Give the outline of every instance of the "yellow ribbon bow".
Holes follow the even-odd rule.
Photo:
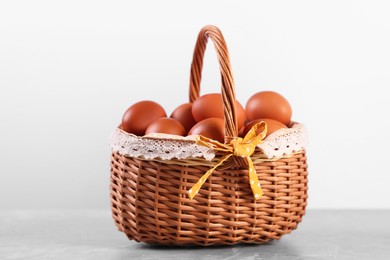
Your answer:
[[[233,155],[245,158],[248,164],[249,177],[250,183],[251,188],[255,198],[256,199],[260,198],[263,194],[256,172],[254,165],[250,156],[254,153],[256,146],[262,142],[266,135],[267,129],[267,124],[262,121],[262,122],[255,124],[250,130],[244,138],[237,138],[231,141],[230,144],[223,144],[217,141],[208,138],[203,136],[198,136],[196,141],[198,145],[201,145],[206,147],[211,148],[216,151],[221,151],[227,153],[227,155],[223,156],[219,162],[212,168],[205,173],[192,188],[188,192],[189,198],[193,199],[199,191],[201,187],[214,170]],[[264,131],[260,132],[261,128]]]

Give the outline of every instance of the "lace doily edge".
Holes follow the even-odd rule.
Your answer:
[[[164,159],[162,160],[179,159],[203,158],[210,162],[215,157],[215,153],[213,150],[196,144],[196,136],[188,136],[184,137],[180,136],[165,134],[151,134],[144,136],[138,136],[126,132],[118,128],[116,128],[110,137],[110,147],[113,152],[117,152],[122,155],[139,158],[150,159]],[[291,128],[281,129],[268,136],[262,143],[257,146],[266,159],[272,159],[284,157],[294,153],[298,153],[306,149],[307,141],[307,131],[303,124],[297,123],[295,122]],[[170,149],[158,151],[151,153],[134,152],[134,147],[130,147],[136,143],[153,143],[167,144],[168,148],[170,145],[180,149],[183,145],[188,148],[194,149],[192,153],[190,152],[186,153],[186,156],[181,156],[181,153],[174,149]],[[156,157],[155,153],[159,154]],[[144,144],[142,148],[146,147]]]

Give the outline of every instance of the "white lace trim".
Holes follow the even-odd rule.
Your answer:
[[[174,135],[160,134],[151,134],[141,137],[127,133],[117,128],[110,137],[110,144],[112,151],[125,155],[133,157],[141,157],[147,159],[152,159],[159,158],[164,160],[194,158],[204,158],[209,161],[216,157],[213,150],[196,144],[195,140],[196,136],[192,136],[182,137]],[[258,146],[267,158],[279,157],[303,150],[306,146],[307,140],[305,127],[301,124],[295,123],[291,128],[281,129],[273,133],[269,136]]]
[[[307,144],[307,132],[305,127],[301,124],[296,123],[290,128],[281,129],[273,133],[266,138],[263,143],[259,144],[258,146],[262,151],[267,158],[280,157],[304,150]]]
[[[213,150],[196,144],[195,140],[195,136],[179,137],[181,136],[162,134],[152,134],[142,137],[127,133],[120,129],[116,129],[110,139],[110,145],[112,150],[121,154],[133,157],[141,157],[148,159],[160,158],[165,160],[169,160],[174,158],[181,159],[202,157],[208,160],[212,160],[215,155]]]

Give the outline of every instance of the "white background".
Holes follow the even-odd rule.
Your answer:
[[[309,131],[308,159],[310,179],[309,204],[310,208],[390,208],[389,133],[390,85],[390,4],[385,1],[309,1],[202,1],[1,1],[0,6],[0,208],[59,208],[109,208],[109,135],[119,123],[123,112],[133,103],[145,99],[155,100],[163,105],[169,114],[176,105],[187,102],[190,64],[197,33],[204,24],[215,24],[221,28],[228,43],[236,83],[237,97],[244,104],[253,93],[264,90],[273,90],[281,93],[289,100],[293,108],[293,119],[304,123]],[[215,55],[210,44],[206,55],[202,93],[219,91],[220,79]]]

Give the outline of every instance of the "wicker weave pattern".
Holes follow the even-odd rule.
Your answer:
[[[111,198],[113,214],[117,227],[131,239],[141,242],[168,244],[195,244],[202,245],[246,243],[260,243],[279,238],[295,229],[305,212],[307,193],[307,169],[305,153],[300,153],[290,157],[271,162],[255,163],[258,176],[265,194],[260,200],[255,201],[248,183],[247,169],[226,169],[222,171],[215,170],[193,201],[188,198],[187,191],[204,173],[210,167],[206,166],[181,166],[181,161],[165,163],[158,161],[129,158],[113,152],[111,170]]]
[[[111,178],[110,193],[113,218],[119,230],[124,232],[128,238],[141,242],[183,245],[183,244],[202,245],[248,243],[262,243],[279,238],[295,229],[305,213],[307,194],[307,173],[306,156],[304,151],[283,158],[272,160],[266,158],[257,150],[251,156],[264,193],[263,197],[255,201],[249,184],[247,162],[242,158],[234,156],[212,173],[193,200],[188,199],[187,192],[207,170],[224,156],[219,154],[210,162],[203,159],[167,160],[132,158],[113,152],[111,160]],[[199,34],[193,57],[190,84],[190,102],[194,101],[199,95],[204,52],[209,38],[213,41],[220,65],[225,125],[225,144],[237,137],[237,124],[235,102],[235,89],[228,51],[222,33],[214,26],[205,26]]]

